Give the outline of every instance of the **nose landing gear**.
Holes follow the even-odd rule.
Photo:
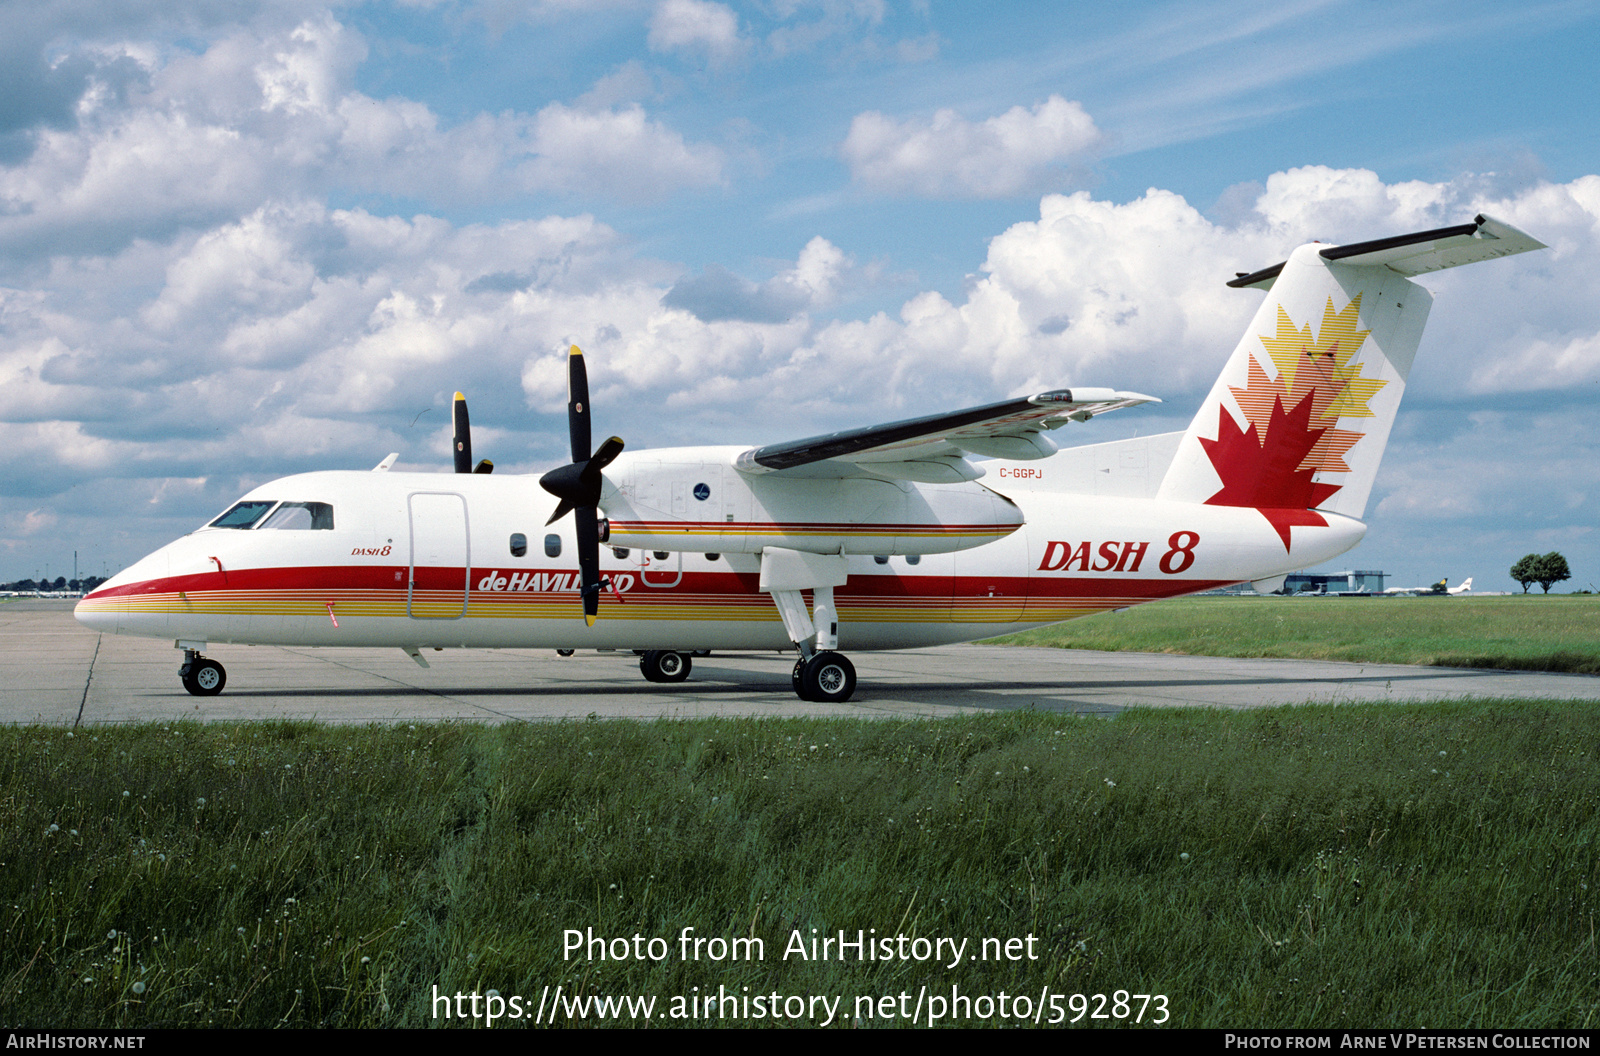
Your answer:
[[[186,649],[184,662],[179,671],[180,680],[187,693],[198,696],[214,696],[221,693],[226,683],[226,672],[222,665],[213,660],[202,657],[196,649]]]

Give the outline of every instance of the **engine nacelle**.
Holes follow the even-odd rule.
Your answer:
[[[821,554],[911,555],[945,553],[972,548],[1006,536],[1024,524],[1021,511],[1008,500],[975,483],[932,485],[882,479],[865,474],[845,479],[780,475],[746,476],[732,465],[741,448],[694,448],[621,455],[606,471],[600,506],[610,523],[610,545],[648,550],[755,553],[769,546]]]

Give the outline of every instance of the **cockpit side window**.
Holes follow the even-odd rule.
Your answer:
[[[276,505],[275,501],[256,501],[240,501],[209,524],[208,527],[246,529],[251,527]]]
[[[258,530],[332,530],[334,526],[332,504],[316,502],[284,502],[258,526]]]

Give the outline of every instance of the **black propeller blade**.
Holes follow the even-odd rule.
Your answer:
[[[587,376],[581,350],[572,345],[569,354],[569,395],[568,412],[572,462],[545,473],[540,482],[542,487],[560,500],[548,523],[553,523],[571,511],[574,515],[578,547],[582,605],[587,624],[592,626],[598,614],[598,599],[601,588],[598,551],[600,540],[598,506],[604,482],[601,472],[623,451],[624,441],[614,436],[603,442],[599,449],[590,454],[590,416]]]
[[[455,392],[452,412],[454,472],[459,473],[492,473],[494,467],[492,461],[486,459],[481,461],[474,467],[472,463],[470,424],[466,401],[462,392]]]

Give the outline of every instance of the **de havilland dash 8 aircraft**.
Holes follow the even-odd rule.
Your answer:
[[[227,675],[203,650],[218,643],[399,648],[426,668],[425,648],[592,648],[637,653],[645,679],[678,683],[706,650],[796,650],[792,686],[803,700],[843,703],[855,692],[855,668],[841,650],[889,650],[967,641],[1246,581],[1273,591],[1289,572],[1324,562],[1356,546],[1367,529],[1361,520],[1433,298],[1409,276],[1545,247],[1510,225],[1479,215],[1472,223],[1344,246],[1304,244],[1281,263],[1227,282],[1268,294],[1187,431],[1060,449],[1051,433],[1155,398],[1131,392],[1074,386],[972,408],[770,445],[626,451],[615,436],[592,448],[586,367],[576,346],[568,354],[571,461],[535,480],[473,467],[464,399],[455,399],[455,475],[391,472],[392,454],[370,472],[334,471],[288,476],[257,488],[206,525],[137,562],[82,599],[75,616],[97,631],[171,639],[183,653],[181,684],[197,696],[220,693]]]

